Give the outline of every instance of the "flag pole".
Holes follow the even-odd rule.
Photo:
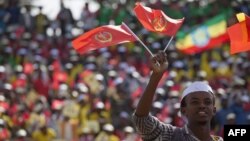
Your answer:
[[[166,52],[166,51],[170,44],[174,36],[173,35],[164,49],[163,51]]]
[[[149,52],[152,57],[155,56],[153,54],[149,49],[137,36],[138,35],[135,35],[133,31],[123,22],[121,22],[123,23],[121,24],[125,26],[128,31],[129,29],[129,31],[136,39],[138,41],[142,44],[145,49]]]

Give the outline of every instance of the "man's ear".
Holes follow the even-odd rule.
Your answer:
[[[213,115],[215,115],[217,110],[215,106],[213,108]]]
[[[186,108],[185,107],[181,107],[180,111],[181,109],[181,114],[185,116],[186,116]]]

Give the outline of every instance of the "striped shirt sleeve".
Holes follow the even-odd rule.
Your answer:
[[[143,140],[151,140],[151,141],[162,137],[163,135],[165,139],[166,138],[171,139],[175,127],[169,124],[165,124],[161,122],[155,117],[150,115],[143,117],[139,117],[134,114],[133,113],[132,119],[134,124],[135,124],[137,131],[141,136]]]

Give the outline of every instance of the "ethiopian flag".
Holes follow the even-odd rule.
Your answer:
[[[221,14],[205,22],[204,24],[200,25],[192,30],[188,32],[179,32],[177,35],[176,47],[181,51],[187,54],[193,54],[197,53],[213,48],[220,46],[221,44],[229,41],[229,37],[227,33],[227,29],[226,16],[225,14]]]

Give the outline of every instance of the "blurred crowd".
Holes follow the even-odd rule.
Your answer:
[[[79,35],[101,25],[126,23],[142,40],[148,46],[155,52],[164,48],[170,38],[145,31],[134,15],[133,10],[135,0],[106,1],[97,0],[101,7],[94,13],[90,12],[88,2],[81,10],[81,19],[74,19],[70,10],[65,7],[61,0],[61,9],[56,18],[51,21],[43,12],[43,7],[36,7],[40,12],[36,15],[31,15],[30,11],[35,6],[29,5],[20,5],[19,0],[0,0],[0,6],[0,137],[0,141],[12,140],[17,141],[53,141],[116,141],[120,140],[133,141],[141,141],[140,137],[136,134],[133,124],[130,119],[137,103],[148,81],[150,73],[149,59],[151,55],[137,42],[129,43],[103,48],[81,55],[72,48],[71,41]],[[246,52],[233,55],[229,55],[229,43],[202,53],[187,56],[174,48],[174,40],[167,52],[169,63],[169,67],[159,85],[152,108],[152,113],[165,123],[170,123],[176,126],[183,126],[184,122],[179,112],[180,105],[179,100],[181,92],[186,85],[195,80],[201,80],[208,81],[213,88],[216,95],[217,112],[212,124],[212,133],[223,136],[223,124],[250,124],[250,53]],[[182,29],[188,29],[229,8],[233,10],[228,24],[233,24],[235,13],[242,12],[250,15],[250,8],[246,1],[231,1],[227,0],[213,1],[206,0],[185,2],[181,1],[160,0],[150,1],[142,0],[147,6],[164,10],[171,18],[180,18],[185,17],[185,22]]]

